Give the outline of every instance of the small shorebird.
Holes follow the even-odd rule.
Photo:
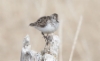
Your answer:
[[[44,16],[40,18],[35,22],[34,23],[30,23],[30,26],[34,27],[43,33],[41,34],[45,37],[44,38],[48,39],[47,38],[48,34],[55,32],[58,28],[59,24],[58,18],[58,14],[55,13],[49,16]],[[46,34],[47,34],[47,36],[43,35]]]

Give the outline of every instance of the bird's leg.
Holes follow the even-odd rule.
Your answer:
[[[42,34],[45,40],[46,44],[45,45],[45,49],[48,44],[48,37],[44,35],[43,31]]]
[[[47,38],[42,31],[42,33],[43,36],[46,42]]]
[[[49,42],[48,37],[48,33],[46,37],[48,38],[46,38],[47,40],[46,44],[47,46]]]

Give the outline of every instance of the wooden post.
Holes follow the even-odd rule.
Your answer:
[[[60,41],[59,37],[56,35],[50,34],[52,35],[50,35],[46,38],[48,38],[48,42],[47,40],[45,47],[43,48],[45,49],[40,52],[38,52],[31,50],[30,39],[28,35],[24,38],[23,42],[23,46],[21,52],[21,54],[20,61],[57,61],[58,53],[59,49]]]

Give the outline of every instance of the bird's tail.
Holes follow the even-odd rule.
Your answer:
[[[36,23],[30,23],[29,26],[36,26]]]

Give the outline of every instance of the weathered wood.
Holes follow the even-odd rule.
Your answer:
[[[48,41],[47,41],[43,51],[42,51],[39,53],[35,51],[31,50],[30,39],[28,35],[24,38],[23,42],[23,46],[21,52],[21,54],[20,61],[57,61],[58,52],[60,43],[60,38],[59,40],[58,36],[51,34],[53,35],[49,35],[48,37]],[[48,43],[48,44],[47,45],[47,43]]]

